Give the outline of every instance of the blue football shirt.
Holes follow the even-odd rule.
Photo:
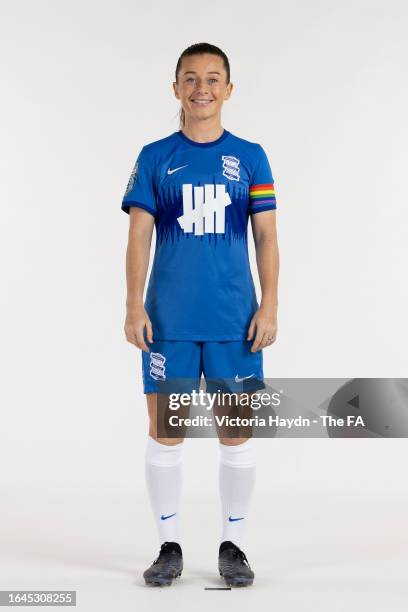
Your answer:
[[[224,129],[223,135],[211,142],[199,143],[191,140],[180,130],[162,139],[149,143],[141,149],[130,177],[121,207],[127,214],[132,206],[143,208],[155,217],[156,247],[144,305],[153,325],[153,338],[158,340],[221,341],[246,339],[250,321],[258,306],[248,255],[247,230],[249,215],[276,208],[274,181],[268,159],[261,145],[240,138]]]

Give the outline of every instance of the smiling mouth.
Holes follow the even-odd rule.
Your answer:
[[[193,98],[192,103],[201,106],[205,106],[213,102],[213,100],[205,99],[194,99]]]

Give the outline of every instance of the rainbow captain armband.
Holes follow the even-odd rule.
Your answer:
[[[276,202],[274,184],[270,183],[271,184],[261,184],[253,185],[249,187],[249,212],[255,212],[259,210],[268,209],[276,209]]]

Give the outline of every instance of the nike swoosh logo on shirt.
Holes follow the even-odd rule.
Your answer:
[[[244,519],[245,517],[234,518],[230,516],[229,519],[230,522],[239,521]]]
[[[179,170],[185,167],[187,167],[187,165],[185,165],[174,169],[170,169],[170,167],[167,171],[167,174],[170,175]]]
[[[235,377],[235,382],[240,382],[246,379],[250,378],[254,376],[254,374],[252,374],[248,376],[242,377],[243,378],[238,377],[238,373]]]
[[[172,517],[176,515],[176,513],[174,513],[172,514],[167,516],[161,515],[161,520],[165,520]]]

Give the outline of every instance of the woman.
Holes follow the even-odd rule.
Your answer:
[[[231,391],[242,391],[243,382],[252,389],[263,388],[262,349],[275,342],[277,331],[277,291],[279,258],[276,235],[275,214],[276,205],[272,173],[262,146],[235,136],[221,126],[222,104],[232,96],[229,60],[221,49],[205,42],[189,46],[179,57],[173,87],[175,96],[181,103],[180,130],[143,147],[135,163],[121,207],[131,216],[127,254],[127,311],[125,330],[127,340],[142,350],[143,380],[150,422],[146,453],[146,482],[159,533],[161,549],[158,557],[143,574],[147,585],[171,584],[174,577],[181,575],[183,565],[179,531],[179,507],[181,487],[182,438],[157,437],[157,400],[161,382],[176,379],[199,381],[204,372],[208,391],[222,379]],[[219,571],[229,586],[252,585],[254,576],[244,552],[240,549],[255,477],[253,438],[219,437],[220,463],[219,479],[222,513],[222,530],[218,559]],[[247,228],[250,216],[263,298],[258,306],[248,258]],[[143,298],[153,226],[156,230],[156,249],[145,302]]]

